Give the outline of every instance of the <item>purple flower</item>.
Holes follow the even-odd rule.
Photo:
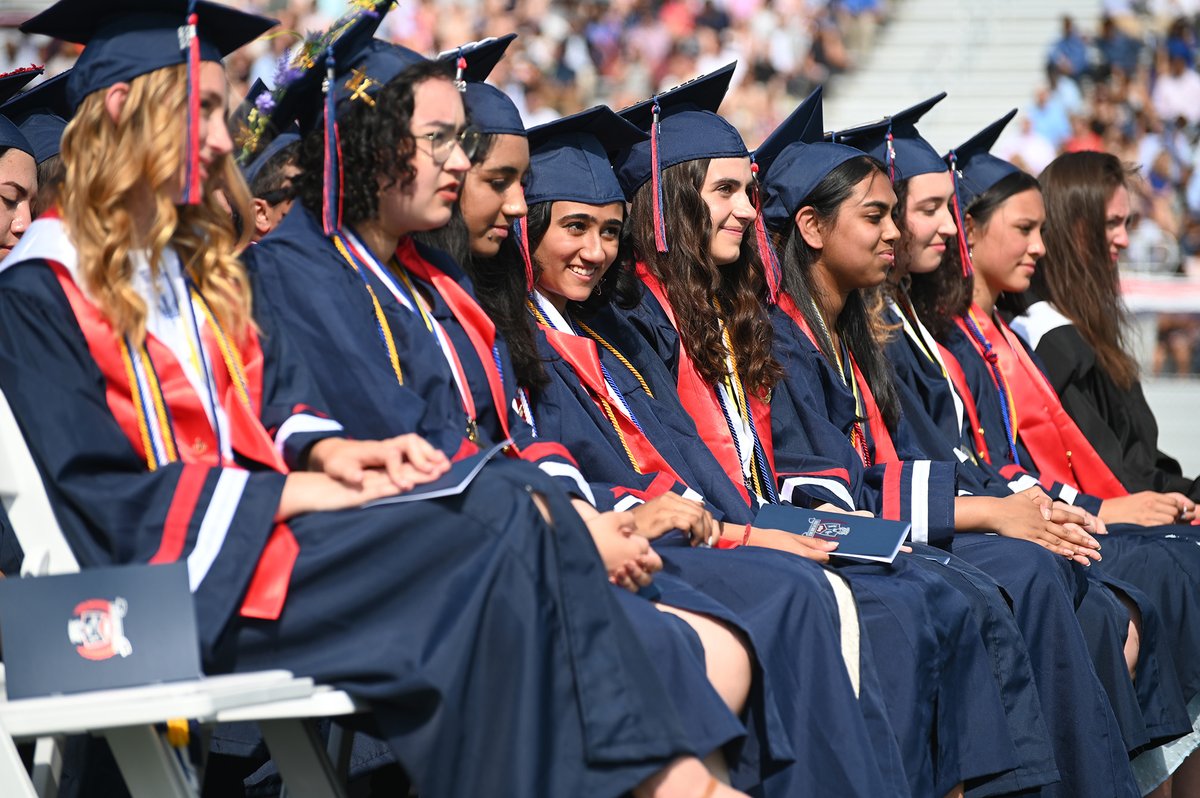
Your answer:
[[[265,115],[270,113],[275,107],[275,100],[271,93],[264,91],[255,99],[255,106],[259,112]]]

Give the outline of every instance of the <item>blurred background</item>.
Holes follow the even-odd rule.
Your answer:
[[[940,151],[949,149],[1013,107],[1021,109],[995,150],[1035,175],[1060,152],[1090,149],[1112,152],[1139,169],[1129,247],[1121,264],[1126,301],[1136,315],[1146,392],[1161,421],[1163,447],[1182,460],[1186,474],[1200,471],[1200,337],[1200,0],[513,0],[405,0],[385,18],[379,35],[429,55],[475,39],[517,31],[520,36],[490,80],[508,92],[530,126],[604,102],[616,109],[735,60],[740,64],[722,111],[754,147],[816,84],[826,85],[825,128],[848,127],[892,113],[943,90],[950,95],[921,122],[921,131]],[[270,85],[282,59],[305,32],[323,29],[346,10],[346,0],[227,0],[231,5],[274,15],[282,25],[264,38],[227,59],[233,105],[257,77]],[[0,0],[0,71],[43,63],[51,76],[71,65],[77,46],[20,34],[15,28],[49,0]]]

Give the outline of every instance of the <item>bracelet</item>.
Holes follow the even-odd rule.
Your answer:
[[[746,524],[744,535],[741,542],[742,546],[748,545],[749,540],[753,529],[752,522]]]

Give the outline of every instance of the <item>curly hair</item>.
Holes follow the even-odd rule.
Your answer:
[[[632,201],[629,217],[634,253],[662,283],[679,327],[679,340],[701,376],[711,384],[718,384],[727,376],[727,351],[720,328],[723,322],[740,363],[740,375],[748,391],[764,397],[784,374],[772,351],[772,327],[766,311],[767,286],[755,236],[749,229],[743,237],[738,261],[722,267],[714,263],[710,251],[712,227],[709,209],[701,194],[710,159],[698,159],[677,164],[662,170],[663,205],[670,210],[665,220],[670,249],[665,253],[656,252],[652,209],[656,201],[651,181],[639,188]],[[720,315],[713,303],[720,303]]]
[[[1121,297],[1118,271],[1110,261],[1106,233],[1106,211],[1109,200],[1136,170],[1125,167],[1115,155],[1096,152],[1079,152],[1059,156],[1039,175],[1047,216],[1043,234],[1046,252],[1033,276],[1031,288],[1038,297],[1046,300],[1071,320],[1095,353],[1100,365],[1121,388],[1129,389],[1138,377],[1137,360],[1130,353],[1129,336],[1130,318]]]
[[[185,66],[164,67],[133,79],[117,121],[105,109],[105,91],[94,92],[85,99],[64,132],[60,151],[67,175],[59,195],[63,218],[72,241],[78,251],[84,285],[118,335],[127,336],[138,346],[145,340],[146,304],[131,284],[133,269],[130,252],[148,248],[152,270],[156,270],[166,247],[172,247],[208,302],[219,322],[238,340],[253,328],[248,280],[237,255],[248,244],[248,233],[237,234],[229,212],[217,199],[215,189],[221,189],[232,211],[248,219],[251,206],[249,191],[231,155],[220,155],[211,165],[202,203],[192,206],[177,206],[184,152],[187,90]],[[140,233],[132,209],[147,190],[153,203],[153,221],[148,230]]]
[[[423,61],[410,66],[382,87],[373,98],[374,104],[361,101],[349,101],[339,109],[337,119],[343,180],[341,191],[343,221],[351,225],[377,216],[379,193],[393,186],[407,186],[416,176],[411,160],[416,151],[416,143],[411,131],[415,89],[424,81],[434,79],[451,79],[450,65],[434,61]],[[323,195],[324,134],[319,126],[303,138],[298,159],[301,174],[295,181],[298,200],[312,213],[320,215]]]
[[[941,340],[955,327],[955,319],[966,314],[973,301],[975,275],[964,276],[958,246],[948,246],[937,269],[927,274],[913,275],[909,292],[914,308],[921,320],[934,337]],[[1003,202],[1015,195],[1031,189],[1037,190],[1039,186],[1036,179],[1024,172],[1017,172],[1006,176],[975,198],[964,211],[964,217],[969,216],[976,225],[986,225]],[[965,230],[960,230],[958,235],[965,236]]]
[[[882,345],[891,336],[891,329],[883,322],[884,287],[851,291],[834,325],[839,336],[853,355],[876,401],[886,425],[894,432],[900,416],[899,396]],[[801,313],[818,339],[818,347],[826,361],[832,365],[838,361],[830,337],[821,333],[825,327],[820,290],[812,272],[821,253],[810,247],[794,223],[780,237],[781,288],[795,299]],[[800,207],[812,207],[819,220],[826,224],[833,223],[836,235],[836,220],[842,206],[862,181],[874,175],[887,177],[885,167],[874,158],[864,155],[846,161],[830,171],[802,202]]]

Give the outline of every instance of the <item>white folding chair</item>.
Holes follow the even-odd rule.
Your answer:
[[[185,764],[154,726],[176,717],[208,723],[248,720],[257,721],[290,795],[294,798],[341,798],[347,754],[336,751],[343,773],[333,767],[311,719],[353,714],[368,710],[347,694],[282,671],[264,671],[119,690],[109,690],[0,703],[0,795],[50,798],[56,794],[61,770],[61,738],[70,733],[95,733],[107,739],[133,797],[178,798],[198,795]],[[36,466],[4,394],[0,390],[0,497],[24,553],[22,574],[36,576],[77,572],[80,567],[55,517]],[[36,738],[33,774],[26,773],[14,741]],[[345,748],[337,734],[331,741],[333,749]]]

